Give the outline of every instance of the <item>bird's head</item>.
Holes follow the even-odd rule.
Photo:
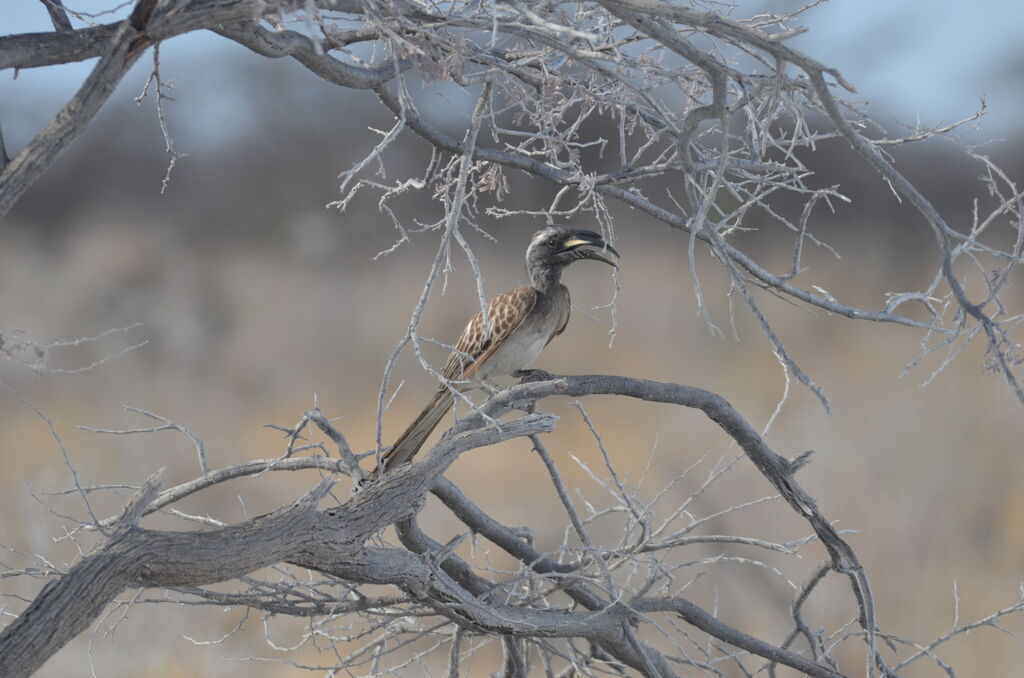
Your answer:
[[[617,268],[616,262],[604,255],[609,253],[617,258],[620,254],[610,245],[606,243],[600,234],[593,231],[581,229],[571,229],[564,226],[554,225],[543,228],[535,233],[527,250],[526,257],[526,266],[534,285],[540,288],[544,287],[546,282],[557,281],[560,271],[576,260],[590,259],[600,261]]]

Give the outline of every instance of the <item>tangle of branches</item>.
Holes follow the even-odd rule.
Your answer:
[[[417,327],[432,287],[460,248],[473,266],[483,304],[482,278],[463,229],[475,228],[480,216],[595,222],[614,241],[614,207],[624,204],[662,223],[687,245],[691,285],[710,331],[724,335],[708,309],[696,262],[706,255],[717,261],[789,373],[829,406],[824,392],[783,344],[757,299],[763,292],[849,319],[901,325],[921,335],[921,358],[943,351],[942,369],[973,340],[985,343],[987,363],[1024,404],[1017,336],[1023,316],[1003,299],[1024,242],[1020,190],[988,157],[958,141],[954,126],[891,136],[844,98],[855,90],[837,70],[788,46],[807,7],[782,15],[735,16],[714,2],[671,3],[660,0],[569,2],[362,0],[138,0],[125,19],[104,24],[47,0],[55,31],[0,37],[0,69],[33,68],[99,57],[90,76],[48,126],[14,155],[0,154],[0,217],[90,122],[132,65],[150,51],[159,92],[158,44],[186,32],[207,29],[269,58],[292,58],[330,84],[374,92],[392,123],[370,153],[342,176],[337,209],[345,209],[357,193],[373,192],[401,247],[414,229],[438,232],[438,251],[405,335],[389,360],[377,400],[383,412],[395,358],[409,347],[427,368]],[[362,478],[358,456],[320,410],[309,411],[291,428],[282,458],[219,468],[209,466],[202,441],[173,421],[139,410],[158,425],[108,434],[177,430],[190,436],[199,456],[200,474],[190,482],[164,489],[154,474],[117,517],[82,519],[78,532],[97,540],[96,549],[64,573],[45,565],[2,573],[49,580],[37,597],[0,633],[0,664],[8,675],[28,675],[102,614],[147,602],[244,607],[260,615],[310,618],[303,644],[329,648],[322,672],[381,674],[424,663],[430,655],[446,654],[449,676],[489,645],[500,647],[504,674],[673,676],[680,672],[749,675],[785,666],[807,676],[899,675],[906,666],[929,660],[954,675],[933,650],[951,638],[1021,610],[1021,601],[922,645],[879,629],[869,579],[854,551],[795,478],[808,457],[783,458],[721,397],[700,389],[627,377],[581,376],[513,386],[475,405],[422,460],[343,500],[324,501],[339,476]],[[555,427],[554,417],[536,411],[548,396],[583,398],[599,393],[699,409],[726,432],[777,493],[729,508],[732,513],[766,502],[780,501],[806,523],[808,533],[786,543],[701,531],[714,516],[696,516],[689,505],[736,462],[686,472],[661,489],[622,482],[610,457],[595,477],[626,526],[618,543],[595,542],[589,525],[605,515],[591,504],[581,510],[539,435]],[[856,306],[805,283],[804,248],[827,247],[815,234],[815,213],[846,201],[838,186],[816,184],[803,159],[822,143],[847,143],[930,228],[935,276],[920,290],[892,294],[871,308]],[[793,558],[810,541],[824,547],[822,563],[794,589],[789,624],[781,639],[754,638],[687,599],[694,576],[687,546],[720,542]],[[528,531],[503,526],[442,476],[458,454],[513,437],[528,437],[562,503],[567,527],[562,544],[537,548]],[[982,169],[977,208],[970,224],[950,223],[893,164],[890,149],[937,136],[956,142]],[[316,468],[325,479],[295,504],[235,525],[184,513],[173,506],[181,499],[238,476]],[[847,625],[823,630],[806,619],[806,604],[829,576],[843,579],[854,600]],[[464,524],[467,533],[443,545],[426,534],[415,519],[431,492]],[[787,270],[773,271],[744,252],[744,235],[751,227],[770,232],[792,248]],[[419,136],[432,148],[429,164],[419,172],[384,167],[389,145],[405,133]],[[553,201],[528,210],[503,207],[511,173],[521,173],[552,187]],[[421,91],[461,92],[469,100],[461,133],[429,114]],[[443,208],[443,218],[426,223],[402,212],[399,196],[428,190]],[[139,520],[157,510],[203,525],[198,532],[169,532],[143,528]],[[516,563],[510,570],[488,564],[490,550],[502,551]],[[841,666],[840,654],[855,644],[861,666]],[[589,137],[584,131],[597,122],[616,132],[608,138]],[[686,487],[691,501],[668,501],[676,485]],[[399,543],[385,543],[379,533],[394,525]],[[779,573],[769,557],[743,559]],[[117,489],[78,486],[86,508],[90,492]],[[274,580],[253,574],[266,566],[277,568]],[[603,445],[580,400],[580,415]],[[227,581],[239,584],[229,593],[212,586]],[[312,443],[315,426],[331,443]],[[171,164],[180,156],[167,138]]]

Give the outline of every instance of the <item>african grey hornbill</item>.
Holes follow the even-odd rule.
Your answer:
[[[494,297],[488,304],[486,326],[483,313],[477,313],[463,331],[442,372],[445,380],[426,407],[382,457],[375,476],[411,460],[454,402],[453,389],[466,390],[471,384],[495,376],[523,373],[552,339],[563,332],[568,322],[571,307],[569,291],[560,281],[562,270],[574,261],[585,259],[599,260],[615,267],[615,263],[601,254],[604,250],[618,257],[617,251],[596,232],[549,225],[534,234],[526,253],[526,267],[531,283]]]

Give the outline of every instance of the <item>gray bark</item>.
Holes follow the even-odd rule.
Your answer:
[[[579,376],[516,386],[496,394],[477,412],[458,422],[421,463],[401,467],[359,492],[341,506],[318,511],[316,507],[333,483],[326,479],[293,505],[239,524],[203,532],[164,532],[139,527],[139,520],[161,500],[154,477],[118,518],[105,522],[108,539],[96,552],[85,557],[63,576],[47,585],[26,610],[0,634],[0,664],[9,676],[27,676],[91,623],[118,594],[130,588],[198,586],[236,578],[275,563],[286,562],[352,582],[395,585],[457,624],[476,631],[511,636],[582,638],[646,676],[674,675],[664,656],[636,640],[630,628],[641,611],[669,611],[728,643],[817,677],[834,678],[839,675],[825,666],[731,628],[700,607],[680,598],[613,600],[583,584],[566,583],[564,591],[585,610],[580,612],[512,606],[487,597],[492,584],[479,578],[468,565],[421,532],[413,519],[431,490],[470,526],[540,573],[555,573],[573,568],[545,560],[534,548],[471,503],[441,476],[458,455],[471,448],[554,429],[554,417],[533,413],[494,428],[485,417],[498,417],[548,396],[616,395],[701,409],[731,436],[790,504],[810,522],[833,556],[832,568],[851,576],[856,592],[863,574],[855,556],[792,477],[798,465],[779,457],[725,400],[715,394],[692,387],[612,376]],[[395,522],[405,549],[366,547],[368,538]],[[864,622],[871,618],[869,596],[861,611]],[[185,495],[176,489],[167,491],[178,497]],[[203,485],[188,484],[193,491]]]

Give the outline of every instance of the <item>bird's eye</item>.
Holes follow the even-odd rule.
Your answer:
[[[547,243],[547,247],[552,250],[554,250],[557,246],[557,241],[555,240],[549,240]]]

